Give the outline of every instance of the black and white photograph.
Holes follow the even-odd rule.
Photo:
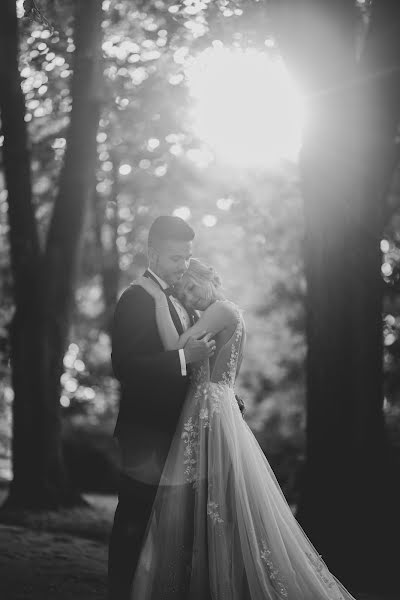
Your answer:
[[[396,0],[1,0],[0,15],[0,600],[399,600],[400,492],[400,2]]]

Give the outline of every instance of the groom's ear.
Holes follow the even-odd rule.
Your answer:
[[[155,248],[151,246],[149,246],[148,249],[148,261],[149,265],[153,264],[156,262],[158,253],[157,252]]]

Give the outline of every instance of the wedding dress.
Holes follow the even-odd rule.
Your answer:
[[[192,372],[191,390],[186,399],[160,482],[131,591],[131,600],[353,600],[352,596],[330,572],[294,517],[269,464],[249,427],[242,417],[235,398],[234,383],[241,360],[245,338],[244,323],[239,309],[231,303],[237,319],[235,332],[218,352],[211,367],[207,360]]]

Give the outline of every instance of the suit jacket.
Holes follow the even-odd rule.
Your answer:
[[[124,453],[129,452],[132,458],[144,464],[152,457],[159,463],[165,460],[177,423],[188,388],[189,376],[182,376],[178,350],[165,351],[156,324],[154,299],[142,288],[131,284],[122,294],[117,304],[114,317],[112,337],[112,364],[114,373],[121,385],[120,407],[114,433],[118,439]],[[179,317],[172,303],[168,297],[170,313],[179,334],[183,333]],[[195,319],[194,312],[189,314],[192,323]],[[150,277],[159,285],[148,271],[145,276]]]

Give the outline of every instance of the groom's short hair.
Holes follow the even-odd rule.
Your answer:
[[[170,240],[187,242],[192,241],[195,236],[195,232],[184,220],[179,217],[166,215],[162,215],[155,219],[150,228],[148,238],[148,247],[157,248],[162,241]]]

